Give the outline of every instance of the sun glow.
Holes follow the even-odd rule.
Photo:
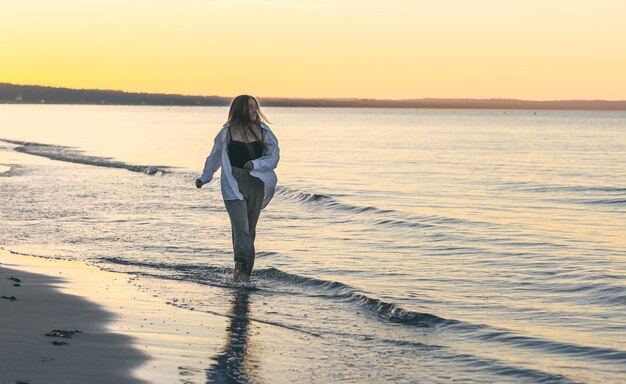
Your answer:
[[[403,98],[441,97],[548,99],[626,99],[626,52],[620,45],[626,38],[626,2],[601,0],[596,2],[555,0],[550,2],[531,0],[523,2],[484,0],[469,2],[460,0],[426,1],[392,0],[385,2],[346,0],[340,2],[324,0],[278,1],[187,0],[182,2],[137,0],[131,1],[24,0],[3,5],[0,20],[2,62],[0,66],[0,82],[138,91],[229,96],[245,92],[267,97],[324,97]]]

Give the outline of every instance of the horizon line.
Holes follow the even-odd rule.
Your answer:
[[[390,98],[354,97],[305,97],[265,96],[253,95],[258,98],[268,100],[308,100],[331,101],[344,101],[397,102],[420,101],[449,101],[508,101],[537,103],[560,102],[626,102],[626,99],[527,99],[522,99],[511,97],[496,97],[482,98],[460,97],[430,97],[394,99]],[[6,82],[0,82],[0,85],[5,85],[23,87],[35,87],[59,89],[77,91],[121,92],[126,94],[149,95],[177,96],[190,97],[213,97],[225,99],[231,99],[237,96],[203,95],[179,93],[154,92],[142,91],[131,91],[119,89],[83,88],[73,88],[65,86],[42,85],[36,84],[21,84]]]

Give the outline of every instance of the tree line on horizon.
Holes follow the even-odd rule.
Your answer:
[[[432,98],[420,99],[390,100],[379,99],[283,98],[262,98],[262,106],[287,107],[314,107],[409,108],[492,109],[552,109],[575,110],[613,110],[626,111],[626,101],[590,100],[569,100],[535,101],[508,99],[436,99]],[[227,97],[213,96],[201,96],[170,94],[139,93],[110,90],[60,88],[56,87],[29,85],[19,85],[7,83],[0,83],[0,103],[43,104],[97,104],[120,105],[188,106],[229,106],[231,99]]]

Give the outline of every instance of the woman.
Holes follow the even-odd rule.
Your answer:
[[[227,121],[215,138],[213,148],[206,160],[202,175],[196,181],[196,187],[200,188],[211,181],[215,172],[221,167],[221,189],[226,209],[230,217],[234,252],[235,266],[233,279],[237,282],[249,282],[255,258],[254,240],[256,226],[261,209],[265,208],[273,196],[277,181],[275,172],[279,159],[279,149],[277,139],[265,122],[269,122],[261,111],[257,100],[253,96],[242,95],[235,98],[231,104]]]

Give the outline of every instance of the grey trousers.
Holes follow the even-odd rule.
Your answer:
[[[233,167],[233,175],[238,183],[240,192],[243,196],[245,200],[224,200],[225,206],[230,218],[231,224],[234,255],[234,261],[242,263],[244,273],[250,274],[254,265],[255,255],[254,241],[256,232],[256,226],[260,215],[264,194],[264,183],[259,179],[250,175],[248,171],[241,168]]]

